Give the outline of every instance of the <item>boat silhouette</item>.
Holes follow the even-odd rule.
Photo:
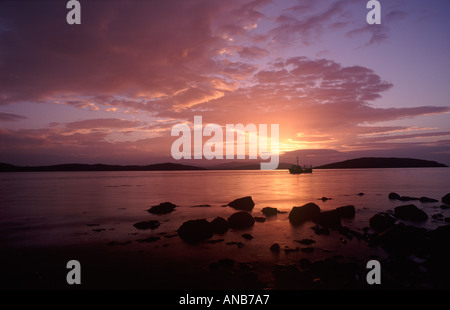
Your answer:
[[[297,155],[297,165],[292,165],[290,169],[289,167],[289,172],[292,174],[312,173],[312,167],[308,168],[299,166],[298,157]]]

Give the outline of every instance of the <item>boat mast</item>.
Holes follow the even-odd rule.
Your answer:
[[[298,155],[297,157],[297,166],[299,166]]]

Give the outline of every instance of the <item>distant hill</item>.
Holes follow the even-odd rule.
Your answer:
[[[212,166],[210,166],[206,169],[211,170],[260,170],[261,168],[260,163],[255,163],[251,164],[240,162],[229,162],[225,163]],[[280,163],[277,169],[286,169],[290,168],[293,164]]]
[[[2,163],[0,163],[0,172],[33,172],[56,171],[173,171],[196,170],[207,170],[207,169],[199,167],[180,164],[172,163],[164,163],[148,165],[144,166],[132,165],[120,166],[122,165],[114,165],[96,164],[92,165],[86,164],[67,164],[44,166],[18,166]]]
[[[429,167],[447,167],[447,165],[439,163],[432,161],[417,159],[407,158],[391,158],[369,157],[363,157],[365,158],[360,158],[348,160],[340,162],[333,163],[315,167],[315,169],[344,169],[367,168],[406,168]]]

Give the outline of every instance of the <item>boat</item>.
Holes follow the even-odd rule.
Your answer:
[[[312,173],[312,167],[308,168],[304,167],[302,168],[299,164],[298,159],[298,155],[297,158],[297,165],[292,165],[290,169],[289,167],[289,172],[292,174]]]

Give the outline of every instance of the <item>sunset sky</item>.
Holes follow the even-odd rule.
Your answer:
[[[52,1],[0,1],[0,162],[23,165],[37,165],[66,163],[145,164],[173,161],[170,151],[175,138],[170,133],[175,124],[193,122],[194,115],[201,115],[205,124],[279,124],[281,162],[293,162],[296,155],[300,155],[303,163],[315,165],[364,156],[411,157],[438,161],[450,165],[450,1],[381,0],[381,25],[369,25],[366,21],[367,10],[365,0],[318,1],[294,0],[235,0],[103,1],[81,0],[81,25],[68,25],[66,21],[66,0]],[[203,165],[209,162],[190,160],[189,165]]]

